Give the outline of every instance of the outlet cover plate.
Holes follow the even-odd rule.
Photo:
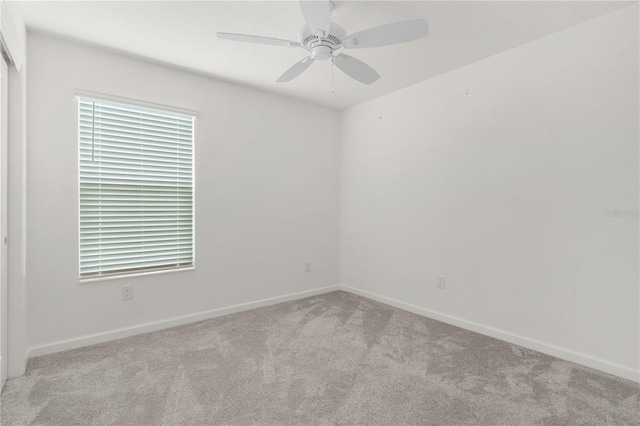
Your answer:
[[[122,300],[129,300],[133,299],[133,285],[126,285],[122,286]]]

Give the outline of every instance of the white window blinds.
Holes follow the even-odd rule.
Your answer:
[[[79,152],[80,278],[96,278],[109,275],[193,266],[194,255],[193,129],[194,116],[190,116],[108,101],[79,97]]]

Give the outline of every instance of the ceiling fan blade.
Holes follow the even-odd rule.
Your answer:
[[[217,32],[217,37],[221,39],[253,43],[289,47],[299,47],[302,45],[297,42],[280,39],[259,36],[251,35],[239,34],[231,33]]]
[[[361,61],[351,56],[344,54],[340,54],[332,58],[334,64],[341,70],[352,78],[365,84],[371,84],[380,78],[380,76],[373,68]]]
[[[299,0],[300,7],[308,28],[315,34],[319,30],[323,31],[325,35],[329,33],[331,22],[331,5],[329,0]]]
[[[279,77],[277,81],[278,83],[291,81],[298,76],[303,72],[313,63],[315,59],[311,57],[306,57],[301,60],[295,64],[287,70]]]
[[[386,46],[411,41],[428,36],[429,29],[427,20],[423,19],[416,19],[386,24],[361,31],[349,35],[342,40],[345,48],[365,48]]]

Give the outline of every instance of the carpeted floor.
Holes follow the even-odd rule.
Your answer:
[[[346,292],[341,291],[236,314],[135,337],[32,359],[24,377],[8,381],[0,400],[2,425],[36,424],[199,425],[297,424],[544,425],[640,424],[640,405],[638,384],[387,306]]]

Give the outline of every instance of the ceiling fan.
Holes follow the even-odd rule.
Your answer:
[[[365,84],[371,84],[381,77],[373,68],[356,58],[343,53],[335,54],[340,48],[351,49],[366,48],[386,46],[401,43],[426,37],[428,33],[428,22],[424,19],[416,19],[397,22],[377,26],[348,35],[341,26],[331,21],[332,2],[328,0],[300,0],[299,4],[306,23],[299,32],[299,42],[260,36],[220,32],[216,33],[219,39],[306,49],[310,54],[292,66],[279,77],[277,82],[289,82],[304,72],[316,60],[322,61],[330,59],[339,69],[354,79]]]

